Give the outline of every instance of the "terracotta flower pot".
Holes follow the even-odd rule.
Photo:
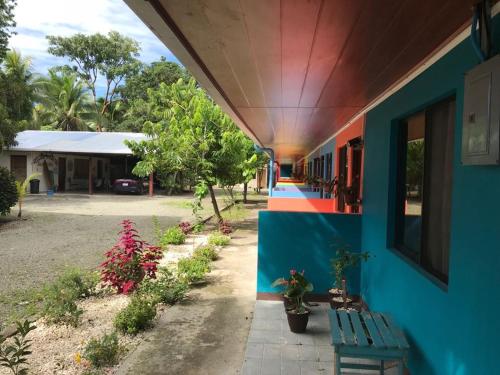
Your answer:
[[[306,329],[310,312],[306,309],[304,313],[298,313],[291,311],[287,311],[287,318],[290,330],[295,333],[302,333],[306,331]]]

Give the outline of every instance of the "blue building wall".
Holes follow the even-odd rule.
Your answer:
[[[314,293],[324,294],[333,286],[333,277],[330,266],[330,260],[335,254],[334,244],[337,239],[341,239],[352,246],[352,251],[359,251],[361,243],[361,216],[355,215],[261,211],[259,215],[259,224],[257,293],[276,293],[280,291],[271,287],[271,283],[278,277],[287,277],[290,269],[305,270],[305,275],[314,285]],[[347,275],[349,292],[353,294],[359,294],[360,271],[358,267]]]
[[[479,63],[467,39],[406,86],[367,114],[365,136],[364,199],[362,222],[362,249],[370,252],[376,256],[362,266],[361,293],[372,310],[390,312],[410,337],[412,348],[409,363],[411,375],[481,375],[500,374],[500,345],[498,336],[500,332],[500,166],[464,166],[460,164],[464,73]],[[440,286],[416,267],[388,247],[388,232],[391,228],[391,206],[395,195],[391,165],[391,129],[396,120],[451,94],[456,94],[456,120],[453,177],[449,283],[447,287]],[[500,17],[496,17],[494,27],[496,45],[500,45]]]

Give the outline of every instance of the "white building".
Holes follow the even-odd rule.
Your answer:
[[[21,132],[16,137],[17,145],[3,151],[0,155],[0,165],[12,171],[17,180],[23,180],[28,176],[34,173],[40,173],[40,192],[46,192],[50,187],[55,191],[77,191],[88,190],[90,194],[95,190],[107,190],[116,179],[130,176],[131,170],[137,159],[132,156],[132,152],[125,144],[125,140],[133,140],[138,141],[147,139],[146,134],[138,133],[80,132],[62,131],[34,131],[30,130]]]

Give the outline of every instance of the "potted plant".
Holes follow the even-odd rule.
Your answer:
[[[304,295],[313,290],[313,286],[304,276],[304,270],[300,273],[293,269],[290,271],[290,275],[289,279],[279,278],[272,283],[273,287],[282,286],[286,287],[283,294],[288,323],[291,331],[295,333],[301,333],[305,332],[307,325],[310,312],[304,305]]]
[[[330,303],[333,309],[342,307],[347,308],[352,303],[352,299],[348,295],[345,273],[347,269],[357,266],[362,261],[366,261],[370,256],[368,252],[352,252],[350,245],[342,242],[339,242],[337,246],[336,255],[331,261],[332,272],[335,278],[334,288],[329,290],[331,297]]]

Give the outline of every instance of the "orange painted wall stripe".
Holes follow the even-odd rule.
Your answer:
[[[331,213],[335,212],[334,200],[330,199],[320,199],[282,198],[278,198],[268,197],[268,210],[273,211],[303,212],[327,213]]]

